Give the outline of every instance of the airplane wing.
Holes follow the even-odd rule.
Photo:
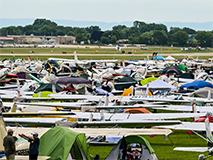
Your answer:
[[[13,99],[24,101],[48,101],[46,100],[50,101],[54,101],[65,100],[85,100],[88,98],[81,96],[66,96],[50,97],[39,97],[25,96],[19,97],[13,96],[9,97],[8,95],[1,95],[1,99],[6,100],[15,100]]]
[[[7,117],[27,117],[38,116],[53,115],[75,115],[75,113],[69,112],[61,112],[57,111],[55,112],[51,111],[53,112],[5,112],[1,114],[6,118]]]
[[[163,135],[167,136],[174,132],[172,132],[170,129],[153,129],[145,128],[141,129],[137,128],[68,128],[71,130],[76,131],[74,132],[84,133],[87,135],[85,136],[89,136],[108,135],[149,135],[154,134]],[[7,129],[11,128],[12,129],[15,131],[14,134],[14,136],[19,137],[18,134],[23,133],[24,133],[27,135],[31,135],[34,131],[38,132],[39,136],[41,136],[51,128],[36,128],[12,127],[7,127]]]
[[[164,105],[162,108],[157,106],[156,107],[153,105],[154,106],[149,108],[159,109],[166,110],[180,111],[189,112],[193,111],[192,106],[188,106],[176,105]],[[207,106],[209,107],[205,106],[203,107],[199,106],[195,106],[197,107],[197,111],[201,112],[205,112],[205,113],[209,112],[213,112],[213,107]]]
[[[208,147],[177,147],[172,150],[179,151],[186,151],[199,152],[204,152],[208,151]]]
[[[167,125],[163,126],[157,126],[155,127],[164,128],[172,129],[183,130],[191,130],[202,131],[206,131],[205,124],[204,122],[182,122],[182,124],[175,125],[171,125],[165,126]],[[213,133],[213,123],[210,123],[211,130]]]
[[[29,160],[29,156],[25,156],[15,155],[15,159],[20,160]],[[38,158],[36,159],[41,160],[46,160],[52,158],[49,156],[38,156]],[[7,160],[6,157],[2,157],[1,160]],[[26,149],[30,148],[28,147],[29,148],[24,148]]]
[[[120,120],[124,121],[129,120],[159,120],[170,119],[185,118],[196,117],[205,116],[205,113],[162,113],[144,114],[139,114],[121,113],[117,113],[113,114],[109,113],[104,113],[103,115],[105,120],[109,120],[113,121]],[[93,118],[94,119],[101,119],[101,115],[100,113],[86,112],[79,112],[75,113],[78,119],[89,119],[89,118],[92,114]]]
[[[139,128],[145,127],[149,127],[158,125],[175,124],[179,124],[182,122],[178,120],[177,120],[160,121],[144,120],[137,120],[135,121],[80,121],[78,122],[78,126],[82,128],[83,127],[101,127],[99,128],[106,127],[114,127],[112,126],[130,128],[141,127]]]
[[[5,123],[9,125],[19,124],[23,126],[40,126],[38,127],[46,126],[44,127],[51,126],[55,126],[56,121],[67,121],[67,119],[65,118],[3,118]]]
[[[178,97],[176,96],[132,96],[130,99],[130,100],[135,101],[154,101],[169,102],[185,103],[189,103],[191,101],[203,101],[205,103],[213,103],[213,100],[208,100],[207,98],[203,98],[187,97],[183,97],[183,99],[178,99]]]
[[[172,132],[170,129],[148,129],[130,128],[69,128],[72,130],[76,132],[83,133],[87,134],[85,135],[87,136],[91,136],[106,135],[110,136],[117,135],[150,135],[152,134],[163,135],[167,136],[174,132]]]
[[[30,106],[28,105],[37,106],[52,107],[62,107],[71,108],[75,108],[76,110],[76,108],[80,109],[82,107],[77,104],[87,104],[85,103],[68,103],[64,102],[66,103],[16,103],[14,104],[21,105],[26,105]]]
[[[60,103],[29,103],[17,102],[14,104],[21,105],[29,105],[38,106],[55,107],[61,107],[72,108],[76,108],[81,109],[79,108],[90,109],[115,109],[132,108],[160,108],[160,109],[164,108],[169,110],[169,108],[174,108],[176,107],[173,105],[163,105],[141,104],[137,104],[132,106],[126,105],[122,105],[116,106],[112,105],[104,106],[88,106],[88,104],[92,104],[87,102],[80,103],[78,102],[72,103],[68,102]],[[181,106],[181,109],[187,108],[188,107],[193,108],[189,106]],[[191,110],[187,109],[186,111],[191,111],[192,109]],[[80,105],[85,105],[87,106],[78,106]],[[178,106],[178,105],[176,106],[177,108]]]
[[[4,86],[2,87],[1,85],[0,89],[2,90],[3,89],[10,89],[17,88],[19,86],[17,85],[9,85],[8,86]]]

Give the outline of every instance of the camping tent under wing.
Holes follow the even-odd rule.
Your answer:
[[[40,140],[39,153],[40,156],[51,156],[50,160],[70,160],[75,159],[88,160],[90,159],[89,154],[87,148],[87,146],[85,134],[75,132],[65,127],[58,126],[53,128],[48,131],[42,136]]]
[[[105,160],[109,160],[126,159],[130,155],[127,155],[131,153],[127,153],[127,148],[128,148],[132,145],[129,144],[136,144],[140,146],[140,160],[156,160],[158,159],[153,148],[152,148],[150,144],[146,139],[141,136],[133,135],[128,135],[130,136],[123,137],[112,150],[109,154]],[[123,150],[126,151],[126,152],[123,152]],[[123,155],[124,153],[125,155],[125,156]]]
[[[157,80],[151,82],[143,86],[140,86],[136,88],[139,89],[147,89],[147,87],[151,90],[163,90],[176,91],[177,89],[176,87],[172,85],[161,80],[157,79]]]

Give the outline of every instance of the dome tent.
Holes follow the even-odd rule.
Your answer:
[[[39,152],[39,156],[51,156],[50,160],[69,160],[73,159],[90,160],[89,153],[87,147],[86,139],[85,134],[75,132],[65,127],[58,126],[51,129],[44,134],[40,139]]]
[[[130,144],[134,143],[138,145],[140,145],[139,146],[141,150],[140,156],[141,154],[140,160],[147,159],[152,160],[156,160],[158,159],[153,148],[152,148],[150,144],[146,139],[141,136],[132,135],[128,135],[130,136],[123,137],[112,150],[109,154],[105,160],[109,160],[126,159],[128,157],[127,148],[128,144],[130,147]],[[126,152],[123,152],[124,151]]]

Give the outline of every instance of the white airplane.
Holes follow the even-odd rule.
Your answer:
[[[105,113],[101,109],[100,113],[92,112],[77,112],[73,113],[67,112],[55,112],[39,111],[35,113],[27,112],[29,113],[4,113],[5,121],[6,123],[11,124],[18,123],[24,125],[38,125],[37,122],[41,125],[49,125],[51,126],[57,122],[55,121],[69,121],[77,121],[78,125],[81,126],[95,126],[99,125],[104,126],[112,126],[116,125],[121,126],[135,126],[139,127],[144,126],[152,126],[161,125],[176,124],[180,123],[180,121],[174,120],[170,121],[165,119],[187,118],[194,117],[199,117],[204,116],[207,114],[205,113],[164,113],[142,114],[120,113]],[[40,118],[5,118],[9,116],[15,117],[19,116],[20,117],[40,116]],[[58,116],[58,118],[59,119],[52,119],[51,116]],[[61,118],[59,118],[60,115]],[[96,120],[94,121],[91,120]]]
[[[212,156],[213,156],[213,142],[212,131],[211,127],[212,128],[209,122],[209,118],[206,118],[205,123],[206,138],[200,135],[196,132],[192,132],[194,133],[203,139],[207,141],[208,146],[206,147],[178,147],[174,148],[174,150],[179,151],[187,151],[200,152],[204,152],[208,151],[208,153],[209,155],[205,157],[203,154],[199,155],[198,159],[201,160],[207,159],[208,158]],[[203,127],[202,131],[204,129]],[[197,129],[192,129],[195,130]]]
[[[5,77],[6,79],[7,74],[11,71],[10,70],[9,68],[4,68],[0,70],[0,81],[2,81]]]
[[[170,102],[185,103],[189,103],[191,101],[201,101],[205,103],[213,103],[213,100],[210,98],[204,98],[188,97],[184,97],[180,95],[176,96],[173,95],[169,96],[165,96],[159,95],[161,96],[133,96],[129,99],[132,101],[150,101],[154,102],[152,101],[159,102],[157,101],[164,102]]]
[[[91,62],[102,63],[106,63],[104,62],[109,63],[109,62],[114,63],[119,61],[117,60],[78,60],[78,58],[75,50],[74,52],[74,60],[70,59],[52,58],[48,58],[48,60],[54,60],[65,61],[69,63],[69,62],[73,63],[74,62],[76,66],[77,66],[83,69],[87,69],[91,67]]]
[[[76,132],[83,133],[85,133],[87,137],[88,136],[94,136],[105,135],[109,136],[116,135],[148,135],[155,134],[167,136],[171,134],[173,132],[169,129],[145,129],[133,128],[135,129],[127,128],[103,128],[105,129],[99,128],[68,128]],[[32,132],[36,131],[37,133],[38,131],[39,136],[41,136],[51,128],[35,128],[11,127],[5,127],[4,122],[1,115],[0,116],[0,129],[1,127],[0,134],[0,151],[2,151],[4,150],[3,143],[3,139],[6,135],[7,133],[6,128],[8,129],[10,128],[14,130],[14,137],[15,135],[18,139],[20,139],[19,134],[24,133],[28,136],[30,136]],[[28,149],[29,148],[29,144],[27,141],[23,141],[22,139],[21,143],[19,140],[16,142],[16,149],[17,151],[20,150]]]

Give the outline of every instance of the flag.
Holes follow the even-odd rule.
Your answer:
[[[119,50],[120,52],[121,49],[122,48],[117,45],[116,46],[116,50]]]

